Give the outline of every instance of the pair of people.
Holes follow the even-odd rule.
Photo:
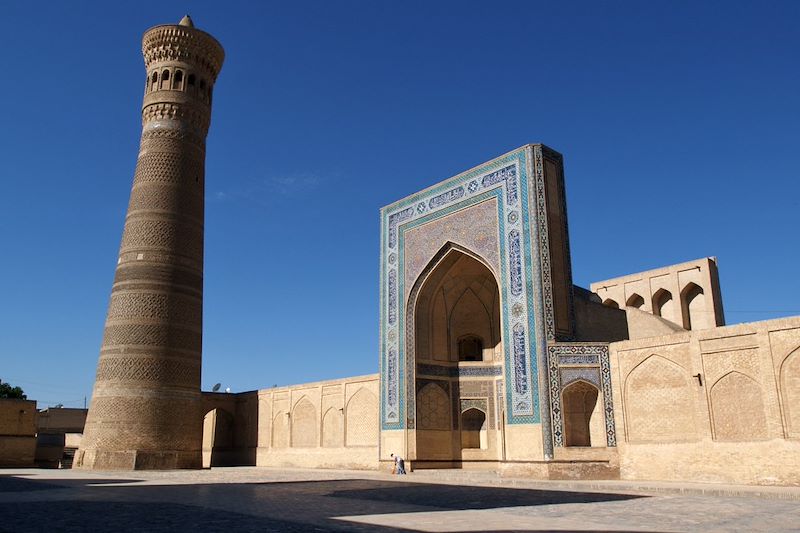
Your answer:
[[[394,460],[394,466],[392,472],[393,474],[404,475],[406,474],[404,461],[402,457],[393,454],[389,454]]]

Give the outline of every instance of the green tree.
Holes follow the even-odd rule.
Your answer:
[[[26,395],[20,387],[14,387],[7,383],[5,383],[0,380],[0,398],[9,399],[27,399]]]

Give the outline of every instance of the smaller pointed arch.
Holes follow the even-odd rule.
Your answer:
[[[291,447],[316,447],[318,444],[317,429],[317,415],[316,408],[306,396],[304,396],[296,402],[291,415]]]
[[[288,413],[282,410],[280,410],[275,416],[272,421],[272,431],[271,446],[278,449],[287,448],[289,444],[288,421]]]
[[[330,448],[335,447],[341,447],[345,444],[343,443],[344,425],[344,417],[342,408],[331,407],[323,414],[321,446]]]
[[[464,410],[461,414],[461,445],[462,449],[484,449],[488,447],[487,430],[487,417],[484,411],[474,407]]]
[[[715,440],[734,441],[744,441],[762,439],[767,438],[767,423],[762,388],[760,384],[751,377],[738,371],[730,371],[713,384],[710,390],[710,396],[714,435]]]
[[[693,282],[689,282],[681,292],[681,304],[683,324],[684,329],[690,330],[695,329],[702,329],[709,326],[707,323],[705,294],[703,288]]]
[[[619,309],[619,303],[614,300],[615,299],[607,298],[602,302],[604,306],[610,307],[615,309]]]
[[[565,446],[580,446],[587,447],[591,446],[591,421],[597,410],[598,399],[600,392],[596,386],[582,379],[577,379],[564,388],[561,395],[564,421]]]
[[[786,356],[780,365],[779,378],[779,386],[786,430],[787,435],[794,438],[800,437],[800,347],[797,347]]]
[[[345,407],[345,436],[346,446],[378,446],[378,406],[377,397],[365,387],[360,387],[350,398]]]
[[[638,309],[642,309],[645,303],[644,298],[637,293],[633,293],[629,297],[626,302],[626,306]]]
[[[668,289],[661,288],[653,294],[652,303],[653,314],[655,315],[671,321],[675,321],[674,312],[674,305],[672,293]]]

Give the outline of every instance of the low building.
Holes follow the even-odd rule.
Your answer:
[[[42,410],[38,413],[36,447],[35,461],[38,466],[56,468],[71,468],[75,451],[79,448],[88,410],[77,408],[52,407]]]
[[[0,399],[0,467],[10,467],[33,466],[36,446],[36,422],[37,416],[36,401],[16,399]]]

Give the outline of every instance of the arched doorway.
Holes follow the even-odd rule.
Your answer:
[[[231,453],[233,450],[233,434],[234,418],[230,413],[220,408],[216,408],[208,412],[204,417],[203,429],[202,454],[203,468],[208,468],[218,466],[231,466]]]
[[[476,408],[469,408],[461,414],[461,445],[462,449],[486,449],[488,445],[487,433],[486,414],[482,411]]]
[[[415,426],[414,431],[415,468],[424,467],[427,460],[437,467],[460,465],[463,460],[500,460],[502,443],[497,415],[498,379],[502,374],[503,357],[500,316],[500,293],[495,275],[482,258],[465,249],[449,244],[437,256],[418,279],[409,302],[408,320],[414,327],[413,344],[406,348],[415,363]]]
[[[590,447],[594,439],[596,446],[603,446],[604,442],[598,433],[598,428],[602,428],[603,422],[602,403],[599,399],[599,389],[592,384],[579,380],[567,386],[562,392],[562,401],[564,417],[565,446]],[[591,438],[595,433],[595,439]]]

